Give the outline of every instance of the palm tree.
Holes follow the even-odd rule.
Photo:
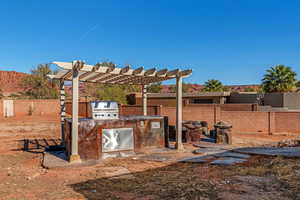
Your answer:
[[[271,69],[268,69],[262,80],[262,88],[264,92],[272,93],[273,92],[289,92],[293,91],[296,87],[296,76],[297,76],[296,72],[292,71],[291,67],[286,66],[282,65],[278,65],[274,67],[271,67]]]
[[[203,90],[205,92],[221,92],[225,90],[225,89],[222,83],[218,80],[211,79],[211,80],[206,81],[204,85],[205,86]]]

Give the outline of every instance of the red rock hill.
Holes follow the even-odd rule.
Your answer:
[[[25,73],[18,72],[12,71],[0,71],[0,88],[5,96],[15,93],[21,92],[25,89],[20,86],[20,84],[21,82],[24,77],[28,75]]]

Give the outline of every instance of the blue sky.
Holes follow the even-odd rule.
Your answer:
[[[130,64],[134,67],[144,66],[146,68],[192,68],[194,72],[186,81],[200,84],[209,79],[218,79],[227,84],[246,84],[259,83],[266,69],[276,64],[284,64],[290,66],[300,74],[300,1],[266,0],[146,0],[116,0],[96,1],[30,0],[19,0],[12,1],[2,0],[0,10],[0,70],[11,70],[28,72],[39,63],[48,63],[52,61],[62,61],[83,60],[90,64],[107,60],[115,62],[120,65]]]

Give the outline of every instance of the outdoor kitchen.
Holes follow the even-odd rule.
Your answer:
[[[117,157],[131,155],[137,152],[142,152],[150,148],[164,148],[167,144],[167,140],[165,140],[165,128],[167,125],[167,119],[165,123],[164,117],[158,116],[119,116],[118,102],[108,101],[94,101],[90,103],[90,109],[91,117],[87,118],[80,118],[78,128],[78,153],[82,161],[83,160],[96,160],[109,157]],[[72,130],[72,120],[68,117],[65,121],[65,139],[66,151],[69,157],[71,152]]]
[[[190,75],[193,70],[181,70],[177,69],[169,71],[164,69],[158,71],[154,68],[145,71],[142,67],[133,70],[128,66],[122,68],[94,65],[88,65],[80,61],[75,61],[71,63],[61,62],[53,62],[62,69],[55,75],[49,75],[49,78],[59,80],[61,84],[61,132],[62,145],[65,149],[65,153],[69,162],[104,159],[110,157],[128,156],[140,152],[144,152],[152,148],[164,148],[168,147],[168,118],[161,116],[157,116],[147,115],[147,86],[151,84],[167,80],[176,79],[176,95],[177,99],[176,110],[177,108],[176,116],[177,120],[176,127],[176,140],[175,147],[178,151],[183,149],[182,138],[182,79]],[[142,107],[144,115],[124,116],[120,115],[118,102],[110,101],[93,101],[89,103],[88,117],[79,117],[79,82],[83,82],[109,84],[119,84],[140,85],[142,89],[143,102]],[[72,81],[72,114],[70,119],[66,117],[64,81]]]

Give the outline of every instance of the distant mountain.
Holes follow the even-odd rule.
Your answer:
[[[5,96],[8,96],[25,90],[22,88],[21,83],[22,79],[29,74],[13,71],[0,71],[0,88]],[[255,91],[259,90],[259,85],[252,84],[254,85],[229,85],[225,86],[229,91],[233,91],[240,92],[249,91],[249,87],[250,88]],[[188,93],[194,93],[201,92],[201,91],[204,87],[203,85],[197,84],[187,84],[187,89]],[[162,93],[168,93],[172,92],[175,85],[162,85]],[[80,83],[80,91],[81,95],[84,95],[86,88],[84,83]],[[65,87],[67,95],[71,95],[71,88],[72,88],[70,84],[67,84]]]
[[[21,82],[24,77],[28,75],[29,74],[13,71],[0,71],[0,88],[2,91],[4,96],[8,96],[11,94],[17,93],[22,91],[25,89],[21,87]]]

